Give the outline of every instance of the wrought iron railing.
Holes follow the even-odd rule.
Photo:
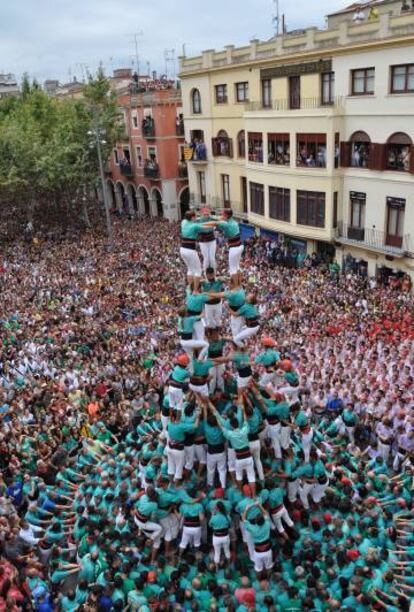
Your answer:
[[[337,109],[343,107],[343,96],[337,96],[328,101],[323,100],[321,97],[303,98],[300,99],[300,104],[292,105],[292,102],[289,98],[272,100],[268,104],[264,104],[263,101],[253,101],[247,104],[246,110],[250,111],[269,110],[277,111],[296,110],[309,110],[323,108],[333,108]]]
[[[356,243],[360,243],[366,246],[392,253],[402,253],[410,251],[410,235],[398,236],[392,235],[385,231],[372,228],[362,228],[354,227],[349,224],[339,221],[337,229],[337,237],[338,239]]]

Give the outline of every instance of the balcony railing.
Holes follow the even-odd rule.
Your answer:
[[[121,162],[120,166],[120,170],[121,174],[125,176],[130,177],[134,175],[134,171],[131,164],[129,163],[123,163]]]
[[[207,162],[207,151],[206,147],[204,143],[198,143],[193,150],[193,155],[191,159],[192,162],[205,163]]]
[[[179,136],[184,136],[185,134],[184,122],[180,122],[179,124],[177,121],[176,128],[176,135]]]
[[[331,101],[327,102],[323,101],[320,97],[305,98],[301,98],[299,107],[293,107],[290,98],[273,100],[270,104],[264,105],[262,101],[250,102],[246,107],[246,111],[272,111],[302,110],[325,109],[333,108],[338,109],[343,108],[343,96],[332,97]]]
[[[160,175],[159,165],[156,163],[151,162],[153,163],[146,163],[144,167],[144,175],[146,178],[155,179],[159,179]]]
[[[142,128],[144,138],[151,139],[151,138],[155,138],[155,124],[153,119],[151,118],[147,118],[147,119],[143,121]]]
[[[393,236],[384,231],[372,228],[357,228],[339,221],[337,231],[337,239],[347,244],[359,244],[365,248],[377,250],[393,255],[402,255],[406,252],[410,251],[410,239],[409,235],[401,236]]]
[[[184,162],[180,162],[178,165],[178,176],[181,178],[187,178],[188,176],[188,168],[186,163]]]

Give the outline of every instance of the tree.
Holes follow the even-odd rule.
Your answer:
[[[79,100],[50,98],[24,75],[22,86],[22,95],[12,101],[7,100],[0,102],[0,220],[4,221],[11,209],[13,223],[22,229],[29,220],[37,227],[59,226],[64,227],[79,222],[84,211],[85,196],[90,194],[96,186],[98,167],[95,147],[91,147],[90,132],[98,116],[100,126],[105,132],[104,155],[109,155],[119,134],[118,115],[115,96],[110,89],[110,83],[100,68],[95,77],[91,77],[84,89],[83,98]]]

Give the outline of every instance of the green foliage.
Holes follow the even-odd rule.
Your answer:
[[[27,74],[23,79],[20,97],[0,101],[0,201],[12,201],[15,206],[27,213],[26,217],[32,218],[34,209],[47,209],[54,206],[58,213],[61,207],[81,206],[82,194],[88,193],[96,183],[98,175],[96,139],[89,133],[99,127],[107,144],[102,145],[104,160],[118,138],[117,106],[108,80],[100,69],[95,77],[85,86],[82,99],[62,98],[51,98],[41,90],[35,81],[31,85]]]

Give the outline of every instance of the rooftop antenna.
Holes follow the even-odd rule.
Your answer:
[[[142,36],[143,38],[143,31],[141,30],[133,34],[134,43],[135,51],[135,59],[136,71],[139,78],[140,66],[138,48],[138,41]]]
[[[280,32],[280,11],[279,0],[273,0],[273,1],[275,12],[272,18],[272,23],[275,29],[275,37],[279,36]]]
[[[165,67],[165,74],[168,80],[169,74],[169,68],[171,65],[172,71],[171,78],[175,80],[175,49],[165,49],[164,51]]]

